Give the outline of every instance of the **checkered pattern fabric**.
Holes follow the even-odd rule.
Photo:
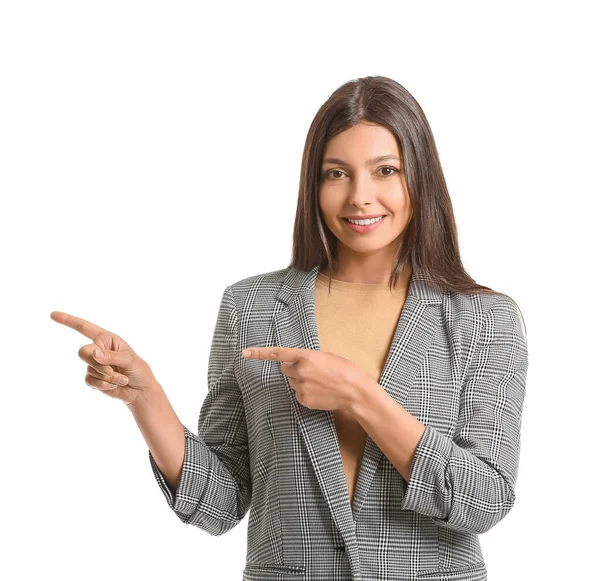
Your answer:
[[[426,425],[412,463],[410,482],[406,481],[372,440],[368,437],[358,477],[354,501],[351,505],[332,412],[308,408],[299,403],[277,361],[243,359],[240,351],[247,346],[281,346],[320,350],[313,295],[318,266],[308,271],[287,268],[242,279],[225,288],[218,313],[208,362],[208,392],[200,411],[197,436],[185,426],[185,454],[181,482],[173,494],[149,451],[150,465],[169,505],[178,518],[213,535],[222,535],[234,527],[249,513],[247,554],[243,580],[372,581],[378,580],[487,581],[487,572],[478,537],[502,520],[514,505],[520,446],[520,430],[528,363],[527,341],[516,303],[508,296],[452,293],[433,290],[415,270],[379,383],[402,406]]]

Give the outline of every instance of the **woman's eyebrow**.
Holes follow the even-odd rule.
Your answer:
[[[394,159],[394,160],[401,161],[397,156],[391,154],[387,154],[378,156],[366,161],[364,165],[373,165],[377,163]],[[332,157],[328,157],[323,160],[323,164],[330,163],[332,164],[349,165],[348,163],[343,160],[339,158]]]

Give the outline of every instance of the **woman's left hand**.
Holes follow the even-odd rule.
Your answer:
[[[350,411],[352,406],[357,399],[359,389],[368,382],[373,380],[363,370],[350,360],[332,353],[306,349],[279,347],[253,347],[242,350],[242,355],[248,359],[276,360],[281,362],[281,372],[289,378],[290,385],[294,390],[299,403],[312,409]]]

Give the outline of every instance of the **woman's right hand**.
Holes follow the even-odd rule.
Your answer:
[[[93,341],[93,343],[82,346],[78,353],[79,357],[88,364],[85,383],[91,387],[99,390],[110,397],[121,400],[128,406],[155,383],[155,379],[149,365],[135,353],[131,347],[119,336],[81,318],[58,311],[53,311],[50,316],[55,321],[71,328],[81,333]],[[96,350],[103,354],[102,358],[96,357]],[[124,384],[119,383],[119,379],[124,380]]]

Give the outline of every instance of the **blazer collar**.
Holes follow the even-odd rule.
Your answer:
[[[369,436],[367,440],[359,472],[353,503],[351,504],[332,411],[307,408],[298,402],[286,376],[284,376],[294,415],[299,427],[323,495],[348,549],[348,556],[358,564],[358,547],[355,534],[355,521],[366,497],[382,455],[381,451]],[[379,383],[401,406],[406,400],[416,374],[441,322],[441,309],[444,293],[428,285],[420,272],[413,270],[406,299],[388,353]],[[274,317],[275,341],[278,346],[306,349],[320,350],[320,346],[315,311],[315,280],[320,269],[318,265],[308,271],[289,268],[277,296],[278,310]]]

